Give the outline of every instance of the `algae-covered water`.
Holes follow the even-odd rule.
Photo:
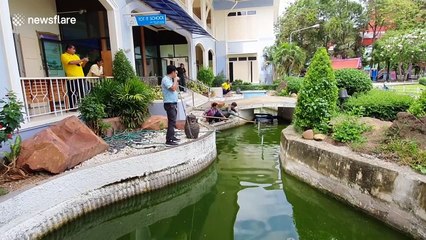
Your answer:
[[[381,239],[392,240],[409,239],[408,237],[361,212],[315,190],[303,183],[281,172],[278,157],[280,133],[284,125],[262,125],[260,132],[257,126],[246,125],[241,127],[221,132],[217,136],[218,157],[214,164],[200,174],[188,180],[155,192],[135,197],[89,214],[69,224],[45,237],[45,239],[116,239],[123,240],[146,239],[167,239],[186,240],[193,239],[226,240],[230,239],[243,240],[301,239],[340,240],[347,239],[356,240]]]

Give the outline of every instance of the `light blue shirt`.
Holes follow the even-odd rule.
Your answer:
[[[170,89],[173,85],[173,80],[167,75],[162,78],[161,86],[163,95],[163,102],[166,103],[177,103],[178,99],[178,94],[176,90],[174,91]]]

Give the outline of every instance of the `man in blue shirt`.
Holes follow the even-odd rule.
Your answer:
[[[175,66],[169,65],[167,68],[167,75],[163,77],[161,84],[162,91],[163,95],[164,108],[167,114],[168,121],[168,125],[166,137],[166,145],[178,145],[177,141],[181,140],[175,137],[175,131],[177,115],[177,111],[178,93],[177,94],[178,84],[177,71]]]

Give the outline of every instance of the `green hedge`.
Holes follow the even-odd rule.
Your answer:
[[[232,90],[235,91],[239,88],[241,91],[248,90],[275,90],[278,86],[278,84],[267,85],[255,84],[247,84],[239,85],[233,84],[232,86]]]
[[[419,84],[426,86],[426,77],[422,77],[420,78],[419,79]]]
[[[351,95],[355,93],[362,93],[370,91],[373,88],[372,83],[369,77],[364,71],[353,69],[340,69],[335,71],[335,75],[337,83],[338,88],[344,88],[346,89],[348,94]]]
[[[376,118],[383,120],[390,121],[395,119],[398,112],[406,112],[414,100],[409,96],[401,95],[397,93],[390,91],[386,91],[374,89],[367,93],[359,95],[360,96],[350,98],[345,102],[343,107],[345,111],[357,111],[357,109],[363,109],[363,116],[366,116]]]

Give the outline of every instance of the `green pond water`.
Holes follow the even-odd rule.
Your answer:
[[[221,132],[217,136],[217,144],[218,156],[214,164],[200,174],[188,180],[155,192],[131,198],[88,214],[45,237],[45,239],[98,239],[102,240],[109,239],[129,240],[144,239],[164,239],[183,240],[196,239],[225,240],[232,239],[241,240],[262,239],[266,240],[279,239],[323,239],[332,240],[349,239],[354,240],[377,239],[392,240],[410,238],[374,219],[332,198],[281,172],[278,158],[280,133],[284,126],[278,125],[262,126],[260,132],[255,125],[246,125],[241,127]]]

